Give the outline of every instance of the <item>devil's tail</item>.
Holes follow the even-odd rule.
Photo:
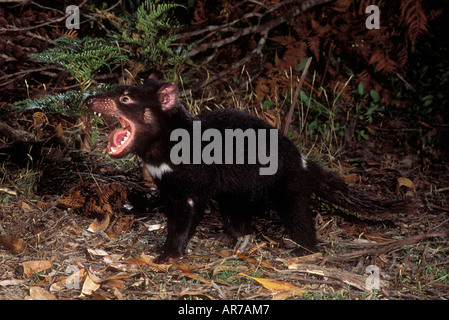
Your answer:
[[[352,187],[346,184],[344,180],[340,176],[333,172],[322,168],[317,164],[311,161],[307,161],[307,170],[310,174],[311,188],[315,195],[321,200],[333,204],[354,214],[367,215],[380,215],[404,212],[410,208],[410,202],[402,200],[383,200],[373,196],[369,195],[361,190]]]

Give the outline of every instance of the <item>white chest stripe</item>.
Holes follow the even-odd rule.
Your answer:
[[[164,163],[158,166],[155,166],[145,163],[145,165],[152,177],[155,178],[161,179],[163,174],[166,173],[172,172],[173,170],[168,164]]]

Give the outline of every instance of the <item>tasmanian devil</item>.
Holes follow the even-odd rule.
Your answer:
[[[317,241],[311,204],[314,197],[356,213],[383,212],[396,209],[402,205],[399,201],[379,200],[347,185],[337,174],[322,168],[302,155],[291,141],[263,120],[238,110],[216,110],[196,116],[189,113],[178,100],[176,84],[161,82],[150,76],[142,85],[117,87],[111,91],[90,97],[86,101],[89,109],[98,113],[117,117],[122,127],[110,133],[108,151],[110,156],[120,158],[132,152],[140,156],[157,184],[168,217],[168,235],[161,254],[154,260],[159,263],[168,259],[181,256],[201,219],[210,199],[214,199],[218,203],[225,229],[230,237],[235,239],[248,233],[252,218],[272,209],[276,212],[289,235],[298,244],[297,255],[316,251]]]

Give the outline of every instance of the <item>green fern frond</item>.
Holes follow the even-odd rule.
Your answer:
[[[82,106],[87,98],[88,97],[95,94],[111,90],[115,86],[106,85],[95,89],[88,89],[83,92],[79,91],[70,91],[54,94],[56,95],[47,95],[41,98],[29,99],[16,102],[10,106],[13,111],[23,112],[33,110],[40,110],[46,113],[57,113],[66,116],[79,116],[82,112]]]
[[[38,61],[50,63],[56,63],[68,71],[79,83],[82,91],[87,89],[86,84],[89,84],[94,74],[105,66],[111,70],[122,63],[130,59],[126,56],[127,51],[109,43],[106,40],[98,38],[90,38],[76,39],[69,37],[60,37],[52,42],[56,46],[41,53],[34,54],[30,57]]]
[[[122,26],[123,30],[120,34],[116,34],[115,38],[118,42],[127,46],[131,46],[134,57],[142,63],[148,68],[157,68],[166,63],[172,67],[171,73],[173,78],[176,79],[179,70],[181,66],[185,61],[183,50],[181,53],[172,51],[173,44],[177,39],[176,31],[181,25],[173,18],[172,9],[182,6],[180,4],[172,3],[163,3],[158,0],[155,1],[147,0],[141,4],[134,15],[128,19],[126,25]]]

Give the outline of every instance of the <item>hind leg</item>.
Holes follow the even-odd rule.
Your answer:
[[[303,255],[310,254],[317,251],[317,240],[315,226],[314,215],[310,207],[310,198],[305,196],[295,194],[290,196],[286,195],[279,198],[277,202],[277,212],[287,232],[291,238],[299,247],[294,252],[299,255]]]
[[[246,235],[251,232],[251,223],[252,211],[254,210],[248,202],[248,201],[239,200],[235,199],[221,199],[219,202],[220,210],[223,221],[225,231],[232,241],[236,242],[238,238]]]

